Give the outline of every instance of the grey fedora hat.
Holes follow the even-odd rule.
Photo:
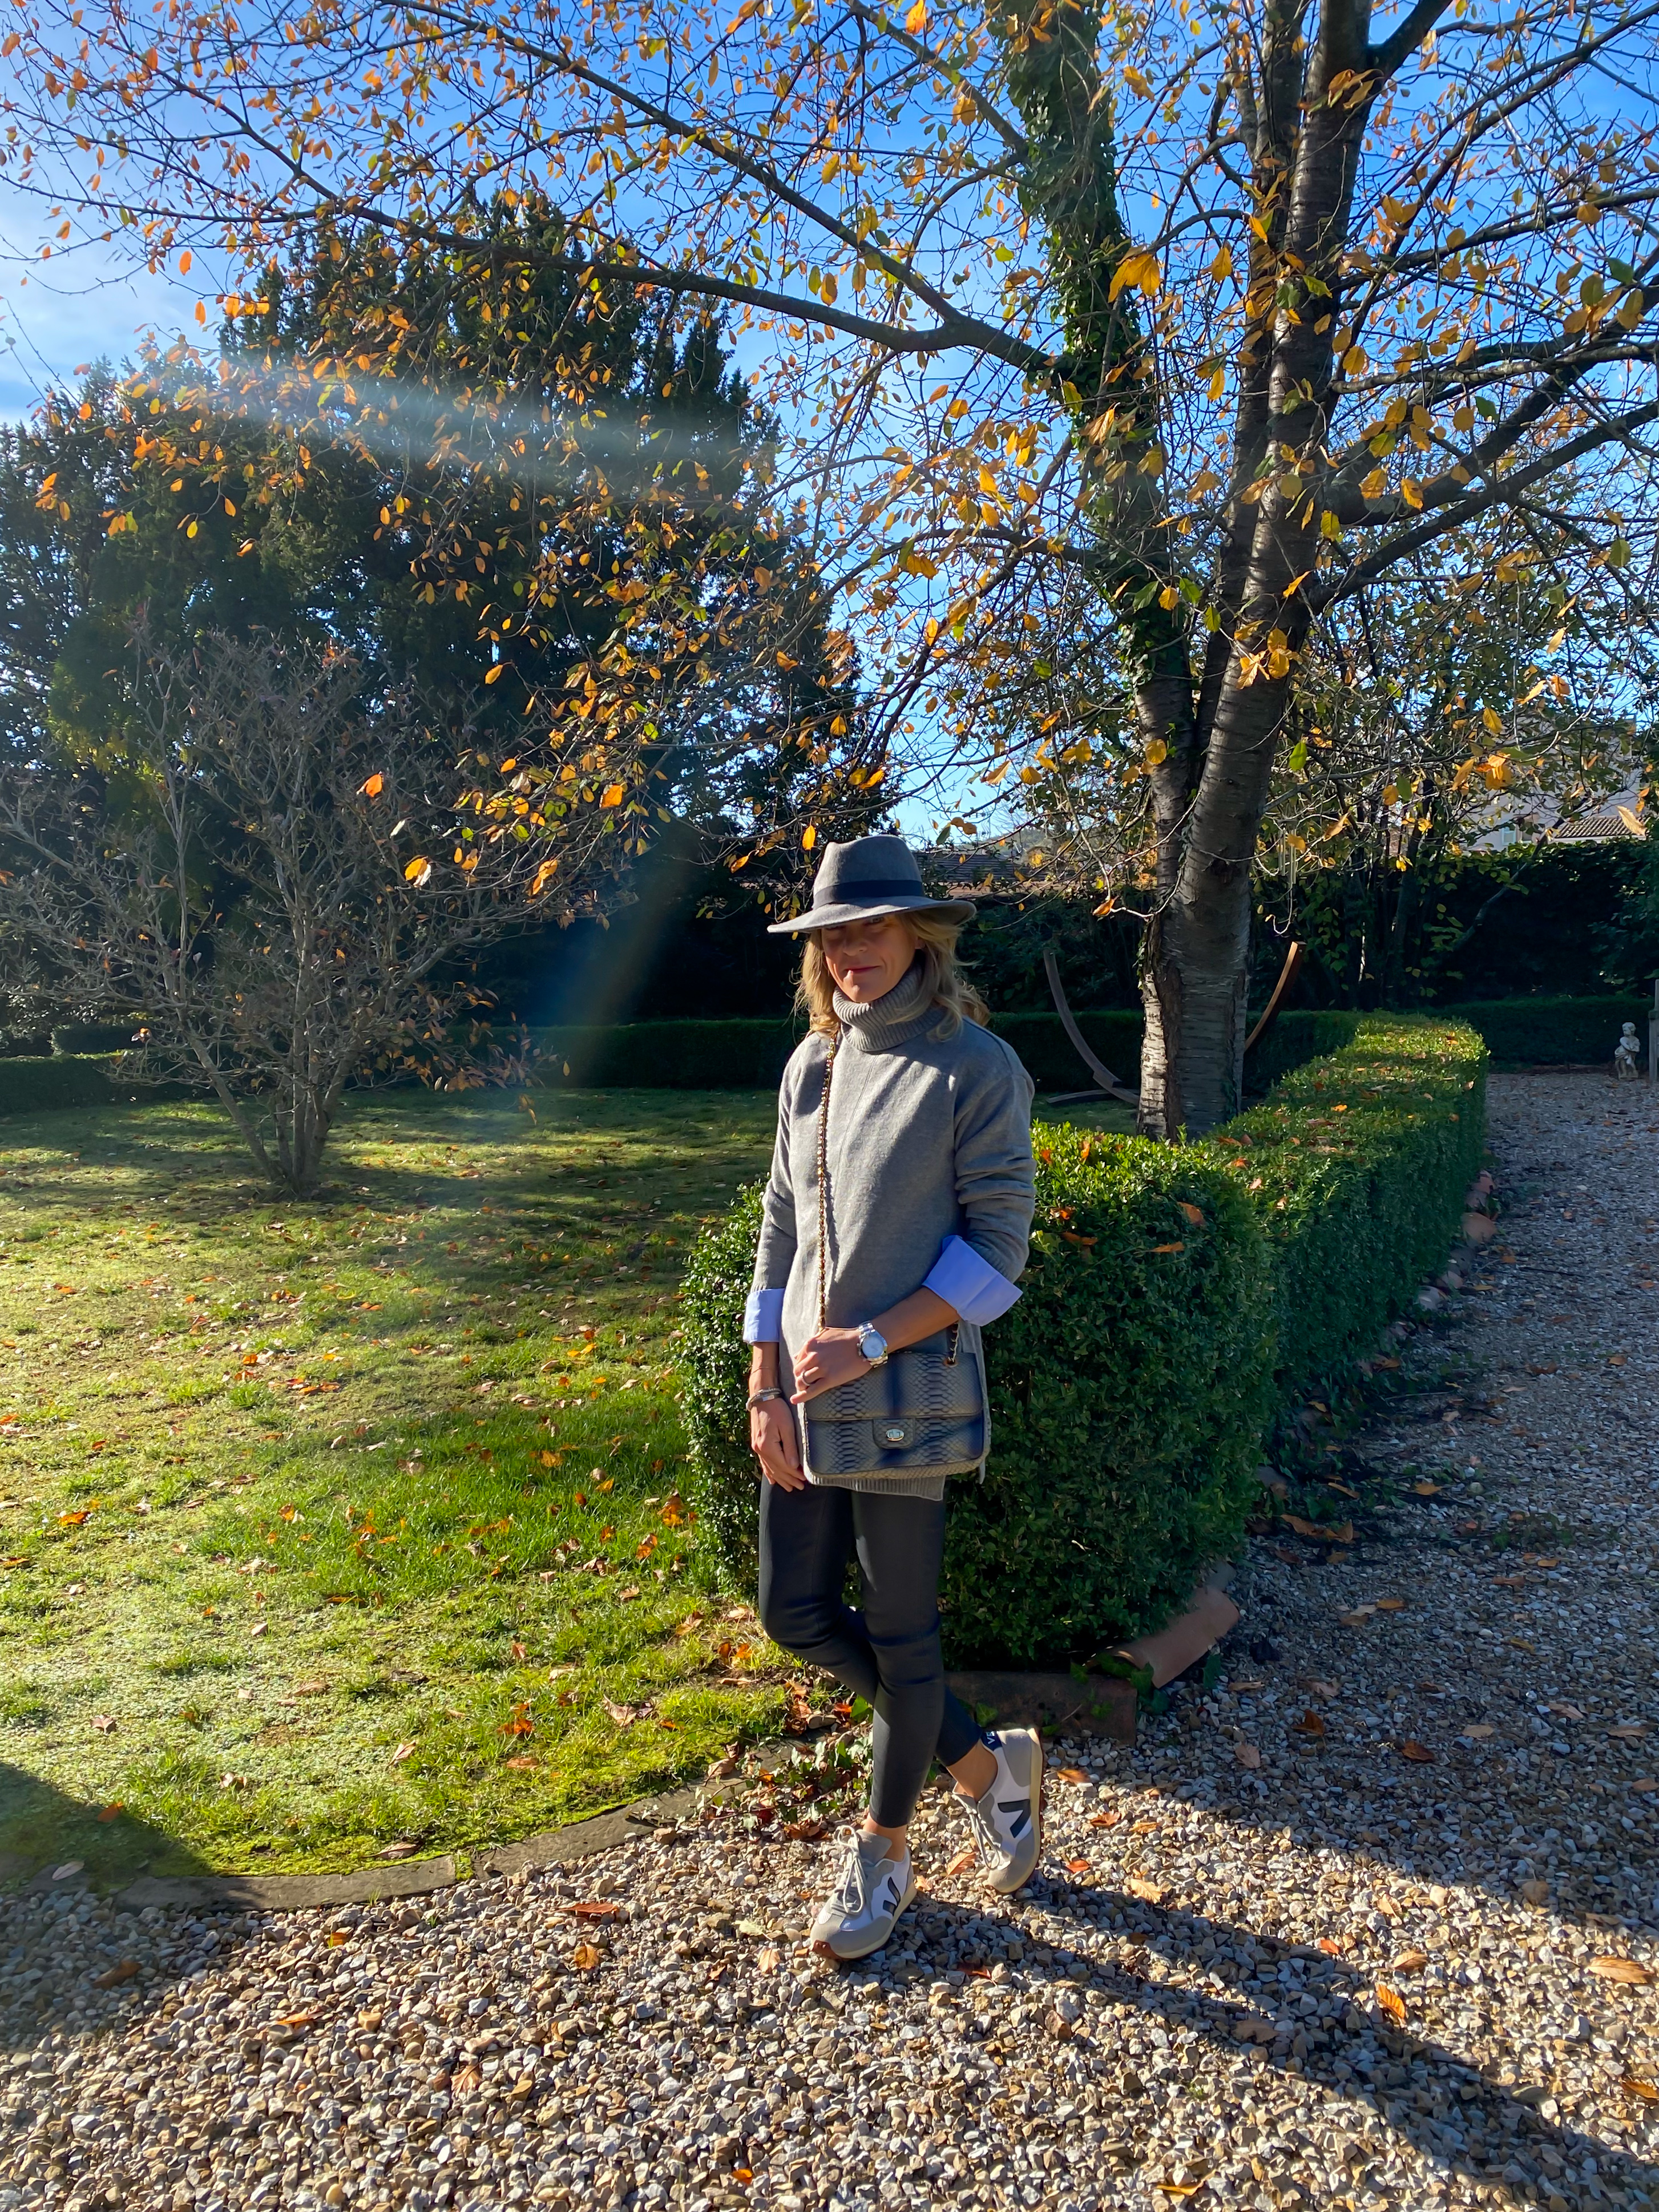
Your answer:
[[[815,877],[811,909],[797,917],[769,926],[769,933],[799,933],[889,915],[928,910],[961,922],[970,919],[976,909],[969,900],[933,898],[925,891],[916,859],[902,836],[883,834],[829,845]]]

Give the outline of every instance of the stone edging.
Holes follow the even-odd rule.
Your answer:
[[[696,1814],[708,1797],[708,1785],[696,1784],[651,1796],[605,1813],[472,1854],[469,1875],[463,1876],[453,1855],[404,1861],[350,1873],[283,1875],[140,1876],[113,1895],[117,1906],[135,1912],[152,1906],[184,1910],[228,1907],[273,1911],[371,1903],[426,1895],[479,1875],[507,1875],[541,1867],[573,1864]],[[1134,1739],[1137,1700],[1133,1684],[1114,1677],[1051,1673],[977,1671],[952,1674],[948,1679],[958,1695],[1008,1724],[1082,1729],[1129,1743]],[[1223,1568],[1206,1578],[1187,1613],[1155,1635],[1123,1647],[1122,1656],[1148,1668],[1157,1686],[1172,1679],[1228,1632],[1240,1615],[1224,1589],[1231,1571]],[[796,1746],[760,1747],[780,1757]],[[51,1887],[37,1877],[35,1890]]]

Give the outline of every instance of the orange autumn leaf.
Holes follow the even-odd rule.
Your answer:
[[[1403,2026],[1407,2017],[1407,2008],[1403,1999],[1397,1991],[1387,1984],[1378,1984],[1375,1990],[1379,2006],[1398,2024]]]

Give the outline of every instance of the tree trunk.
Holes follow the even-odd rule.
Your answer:
[[[1182,891],[1149,923],[1143,981],[1145,1022],[1138,1127],[1163,1139],[1200,1134],[1235,1115],[1241,1104],[1250,910],[1250,878],[1248,866],[1226,869],[1195,898]]]

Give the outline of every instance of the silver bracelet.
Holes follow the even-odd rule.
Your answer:
[[[780,1388],[766,1388],[750,1394],[747,1401],[748,1409],[752,1410],[765,1401],[784,1399],[785,1394]]]

